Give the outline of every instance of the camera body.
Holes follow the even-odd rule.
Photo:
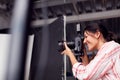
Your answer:
[[[64,41],[60,41],[58,42],[59,48],[60,53],[61,51],[65,50]],[[74,49],[75,47],[75,42],[73,41],[69,41],[71,42],[66,42],[68,47],[71,49]]]
[[[84,47],[83,42],[83,38],[80,33],[79,31],[77,35],[74,39],[74,41],[70,41],[66,42],[68,47],[72,50],[73,50],[74,54],[77,56],[83,56],[84,54],[83,49]],[[59,50],[60,52],[64,50],[65,49],[64,42],[65,41],[60,41],[58,42],[59,48]]]

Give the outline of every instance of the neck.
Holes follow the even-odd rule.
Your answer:
[[[100,39],[102,40],[99,40],[97,48],[99,50],[106,41],[105,39]]]

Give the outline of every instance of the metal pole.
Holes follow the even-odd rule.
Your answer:
[[[30,11],[29,13],[30,9],[32,0],[15,0],[14,8],[13,13],[13,14],[10,27],[11,28],[10,30],[11,36],[11,40],[9,54],[8,68],[6,69],[8,69],[7,72],[6,80],[24,80],[24,73],[26,56],[27,48],[28,34],[30,23],[31,17],[30,19],[31,15],[30,17]]]
[[[63,56],[64,60],[64,80],[66,80],[66,72],[67,74],[66,63],[67,65],[66,58],[68,56],[65,55]],[[63,16],[64,22],[64,41],[66,41],[66,16],[65,15]]]

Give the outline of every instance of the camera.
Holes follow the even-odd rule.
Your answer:
[[[80,28],[80,24],[77,24],[76,29],[77,34],[75,35],[74,40],[70,41],[66,41],[68,47],[73,51],[76,56],[83,56],[84,54],[83,50],[84,48],[83,39],[84,39],[81,33]],[[65,49],[64,42],[65,41],[58,41],[59,50],[60,52],[64,50]]]
[[[58,41],[59,49],[60,52],[64,50],[65,50],[64,41]],[[72,41],[68,42],[66,42],[68,47],[71,49],[74,49],[75,47],[75,43]]]
[[[78,55],[79,56],[83,56],[84,55],[83,50],[84,47],[83,42],[83,37],[79,34],[75,37],[74,41],[70,41],[66,42],[68,47],[72,50],[73,50],[76,56]],[[58,41],[59,49],[60,52],[64,50],[65,50],[64,41]]]

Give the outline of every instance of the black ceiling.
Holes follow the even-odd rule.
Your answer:
[[[44,18],[42,12],[43,14],[43,8],[46,8],[47,13],[46,14],[48,18],[53,18],[61,16],[64,14],[68,16],[77,15],[89,13],[100,12],[106,11],[119,9],[120,7],[120,0],[36,0],[34,3],[34,10],[33,19],[42,19]]]
[[[97,20],[99,21],[103,21],[107,26],[110,30],[114,30],[118,35],[119,33],[120,28],[119,30],[120,24],[119,26],[120,20],[120,0],[34,0],[33,3],[33,8],[32,21],[33,19],[32,25],[36,27],[39,27],[44,25],[44,20],[47,19],[48,24],[52,23],[55,19],[61,16],[65,15],[66,17],[66,21],[67,23],[71,23],[73,24],[77,22],[82,22],[83,25],[85,22]],[[0,14],[5,17],[2,17],[0,23],[1,23],[0,27],[1,29],[6,28],[8,28],[10,21],[10,16],[11,18],[14,2],[14,0],[0,0]],[[6,23],[3,23],[4,22]]]

